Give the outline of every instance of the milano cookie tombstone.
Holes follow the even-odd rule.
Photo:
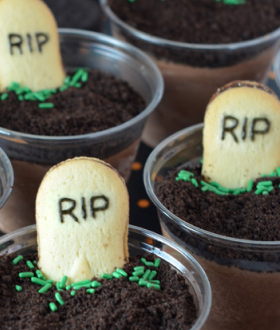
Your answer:
[[[128,256],[128,248],[127,244],[129,211],[128,194],[125,183],[116,170],[106,163],[94,158],[80,157],[65,161],[51,168],[45,176],[38,191],[36,202],[36,218],[38,241],[39,266],[46,277],[58,281],[66,274],[70,283],[94,277],[100,277],[102,273],[112,273],[116,266],[122,268]]]
[[[56,88],[62,85],[65,77],[59,46],[57,27],[54,17],[48,7],[41,0],[0,0],[0,90],[2,91],[10,85],[11,81],[16,82],[35,91],[46,89]]]
[[[275,93],[265,86],[255,82],[245,81],[233,82],[220,89],[212,98],[206,110],[203,135],[203,163],[202,174],[210,181],[215,181],[227,188],[233,188],[246,187],[249,180],[258,178],[263,174],[268,174],[275,170],[280,164],[280,154],[279,150],[280,140],[280,102]]]

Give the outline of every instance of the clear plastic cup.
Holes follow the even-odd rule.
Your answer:
[[[264,83],[267,78],[272,61],[280,43],[280,28],[271,33],[259,38],[243,42],[224,44],[193,44],[173,41],[156,37],[138,30],[121,20],[111,9],[107,0],[100,0],[102,8],[109,20],[113,35],[119,39],[124,40],[136,46],[146,52],[154,61],[160,69],[164,78],[165,92],[161,103],[149,118],[143,134],[143,139],[147,144],[154,146],[171,134],[186,127],[203,121],[206,106],[211,96],[215,93],[216,89],[234,80],[252,80]],[[203,58],[203,65],[197,63],[198,58]]]
[[[13,185],[14,185],[14,174],[12,166],[10,161],[5,152],[0,148],[0,210],[4,206],[11,194]],[[1,222],[1,217],[0,220]]]
[[[211,291],[208,279],[200,265],[196,261],[195,259],[176,244],[157,234],[142,228],[130,225],[129,230],[129,237],[128,241],[129,247],[129,252],[131,256],[147,253],[151,253],[169,264],[186,279],[191,293],[198,311],[198,317],[190,330],[200,330],[207,318],[211,307]],[[34,252],[37,250],[36,229],[35,224],[21,229],[6,235],[0,238],[0,257],[7,254],[16,253],[23,255],[30,252]]]
[[[34,223],[35,205],[35,197],[40,183],[47,170],[52,166],[68,158],[79,156],[88,156],[95,157],[105,160],[118,170],[121,175],[127,180],[131,170],[131,165],[135,158],[145,123],[148,117],[160,101],[163,91],[163,82],[161,74],[154,63],[142,52],[130,45],[98,33],[72,29],[60,29],[60,43],[64,66],[69,69],[80,67],[94,68],[112,74],[116,77],[128,82],[145,99],[147,106],[140,114],[128,121],[116,127],[101,131],[83,135],[54,137],[26,134],[13,131],[0,127],[0,145],[10,158],[14,169],[15,181],[13,192],[9,200],[0,212],[0,231],[9,232],[30,224]]]
[[[274,72],[275,81],[278,88],[278,91],[280,91],[280,48],[275,57],[274,64],[273,68]]]
[[[163,235],[177,243],[193,255],[204,269],[209,279],[213,297],[211,312],[203,330],[276,330],[280,329],[280,242],[255,241],[231,238],[201,229],[182,220],[167,209],[158,199],[155,190],[158,182],[162,181],[169,171],[184,164],[197,164],[202,156],[202,133],[203,125],[199,124],[180,131],[166,139],[152,152],[147,161],[144,170],[144,182],[147,193],[157,208]]]

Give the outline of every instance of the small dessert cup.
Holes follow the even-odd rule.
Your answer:
[[[110,22],[112,34],[119,39],[127,41],[141,49],[151,56],[160,69],[164,78],[165,90],[163,98],[160,104],[149,118],[143,134],[143,139],[147,144],[154,146],[171,134],[186,127],[203,121],[205,109],[211,96],[215,93],[216,89],[231,81],[238,80],[251,80],[261,82],[265,82],[273,59],[280,42],[280,28],[269,34],[249,41],[224,44],[195,44],[179,42],[160,38],[137,30],[117,17],[110,7],[107,0],[100,0],[101,5]]]
[[[142,132],[147,118],[160,101],[163,91],[163,81],[160,73],[155,64],[143,53],[132,46],[98,33],[72,29],[60,29],[60,43],[64,66],[68,69],[82,67],[97,69],[110,74],[129,83],[146,101],[146,107],[140,114],[128,121],[118,126],[101,131],[83,135],[54,137],[26,134],[13,131],[0,127],[0,145],[11,159],[15,175],[15,182],[13,192],[8,202],[1,211],[0,230],[6,233],[27,225],[34,223],[35,205],[35,199],[38,187],[46,171],[52,166],[68,158],[79,156],[87,156],[96,157],[106,161],[116,168],[127,181],[131,170],[131,165],[135,158],[140,141]]]
[[[198,317],[190,330],[197,330],[201,329],[207,318],[211,307],[211,291],[208,279],[204,271],[194,258],[176,244],[159,235],[139,227],[129,226],[129,237],[128,241],[129,247],[129,252],[131,256],[138,255],[145,253],[152,253],[155,257],[160,258],[165,262],[169,264],[186,279],[195,304],[197,308]],[[28,253],[37,251],[36,230],[35,224],[31,226],[25,227],[4,236],[0,238],[0,257],[7,254],[16,253],[22,255]]]
[[[213,296],[212,308],[208,319],[203,329],[208,330],[262,330],[266,329],[275,330],[280,328],[280,272],[280,242],[260,241],[237,239],[220,235],[201,229],[182,220],[167,209],[158,199],[156,193],[157,183],[162,181],[169,171],[184,164],[195,164],[199,162],[202,156],[202,133],[203,125],[199,124],[177,132],[162,142],[150,155],[144,168],[144,180],[147,193],[157,208],[163,235],[177,243],[194,256],[204,269],[209,279]]]

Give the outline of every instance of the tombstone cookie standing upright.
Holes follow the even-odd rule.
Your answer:
[[[100,277],[102,273],[112,273],[116,267],[123,267],[128,258],[128,247],[127,243],[129,206],[127,189],[125,183],[116,170],[106,163],[94,158],[80,157],[65,161],[51,168],[45,176],[39,188],[36,203],[36,218],[38,241],[39,266],[46,277],[58,281],[66,274],[70,283],[94,277]]]
[[[278,97],[267,87],[258,83],[247,81],[231,82],[219,90],[212,98],[206,110],[203,135],[203,144],[204,148],[202,173],[208,181],[213,181],[218,183],[227,188],[245,188],[250,180],[255,180],[264,173],[268,174],[275,170],[280,164],[280,154],[278,151],[280,144],[280,103]]]
[[[48,7],[40,0],[0,0],[0,29],[1,33],[0,38],[0,90],[4,91],[13,81],[34,91],[61,87],[65,78],[65,74],[60,53],[57,26],[54,18]]]

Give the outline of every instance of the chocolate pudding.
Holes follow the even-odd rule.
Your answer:
[[[239,240],[226,243],[218,235],[216,241],[207,239],[207,233],[204,239],[195,234],[191,234],[180,226],[161,217],[163,234],[185,247],[197,260],[201,264],[209,278],[213,294],[213,303],[209,318],[203,329],[208,330],[226,329],[230,330],[237,329],[244,330],[279,329],[280,323],[280,312],[277,306],[280,302],[280,268],[279,264],[280,258],[279,244],[280,238],[280,227],[278,217],[280,209],[279,197],[280,193],[280,177],[276,174],[258,179],[254,183],[251,191],[224,193],[218,194],[212,191],[202,191],[204,179],[201,175],[201,165],[194,167],[184,167],[171,171],[164,181],[158,183],[155,192],[159,200],[172,213],[187,223],[213,234],[221,235],[227,239],[234,238]],[[271,182],[270,193],[256,194],[257,186],[260,182]],[[181,170],[186,170],[193,173],[192,179],[196,180],[198,186],[192,181],[185,181],[177,178]],[[263,242],[263,246],[253,246],[253,241]],[[265,247],[267,242],[275,242],[274,246]],[[244,239],[248,243],[245,247],[241,244]]]
[[[217,88],[232,80],[255,80],[261,82],[266,81],[271,62],[279,46],[280,24],[279,3],[272,1],[248,0],[239,4],[227,4],[222,1],[189,0],[159,1],[100,0],[102,5],[112,24],[113,34],[120,39],[128,41],[147,52],[154,60],[162,72],[165,83],[165,92],[162,102],[149,119],[144,132],[144,141],[150,145],[155,146],[164,138],[178,130],[202,121],[208,101]]]

